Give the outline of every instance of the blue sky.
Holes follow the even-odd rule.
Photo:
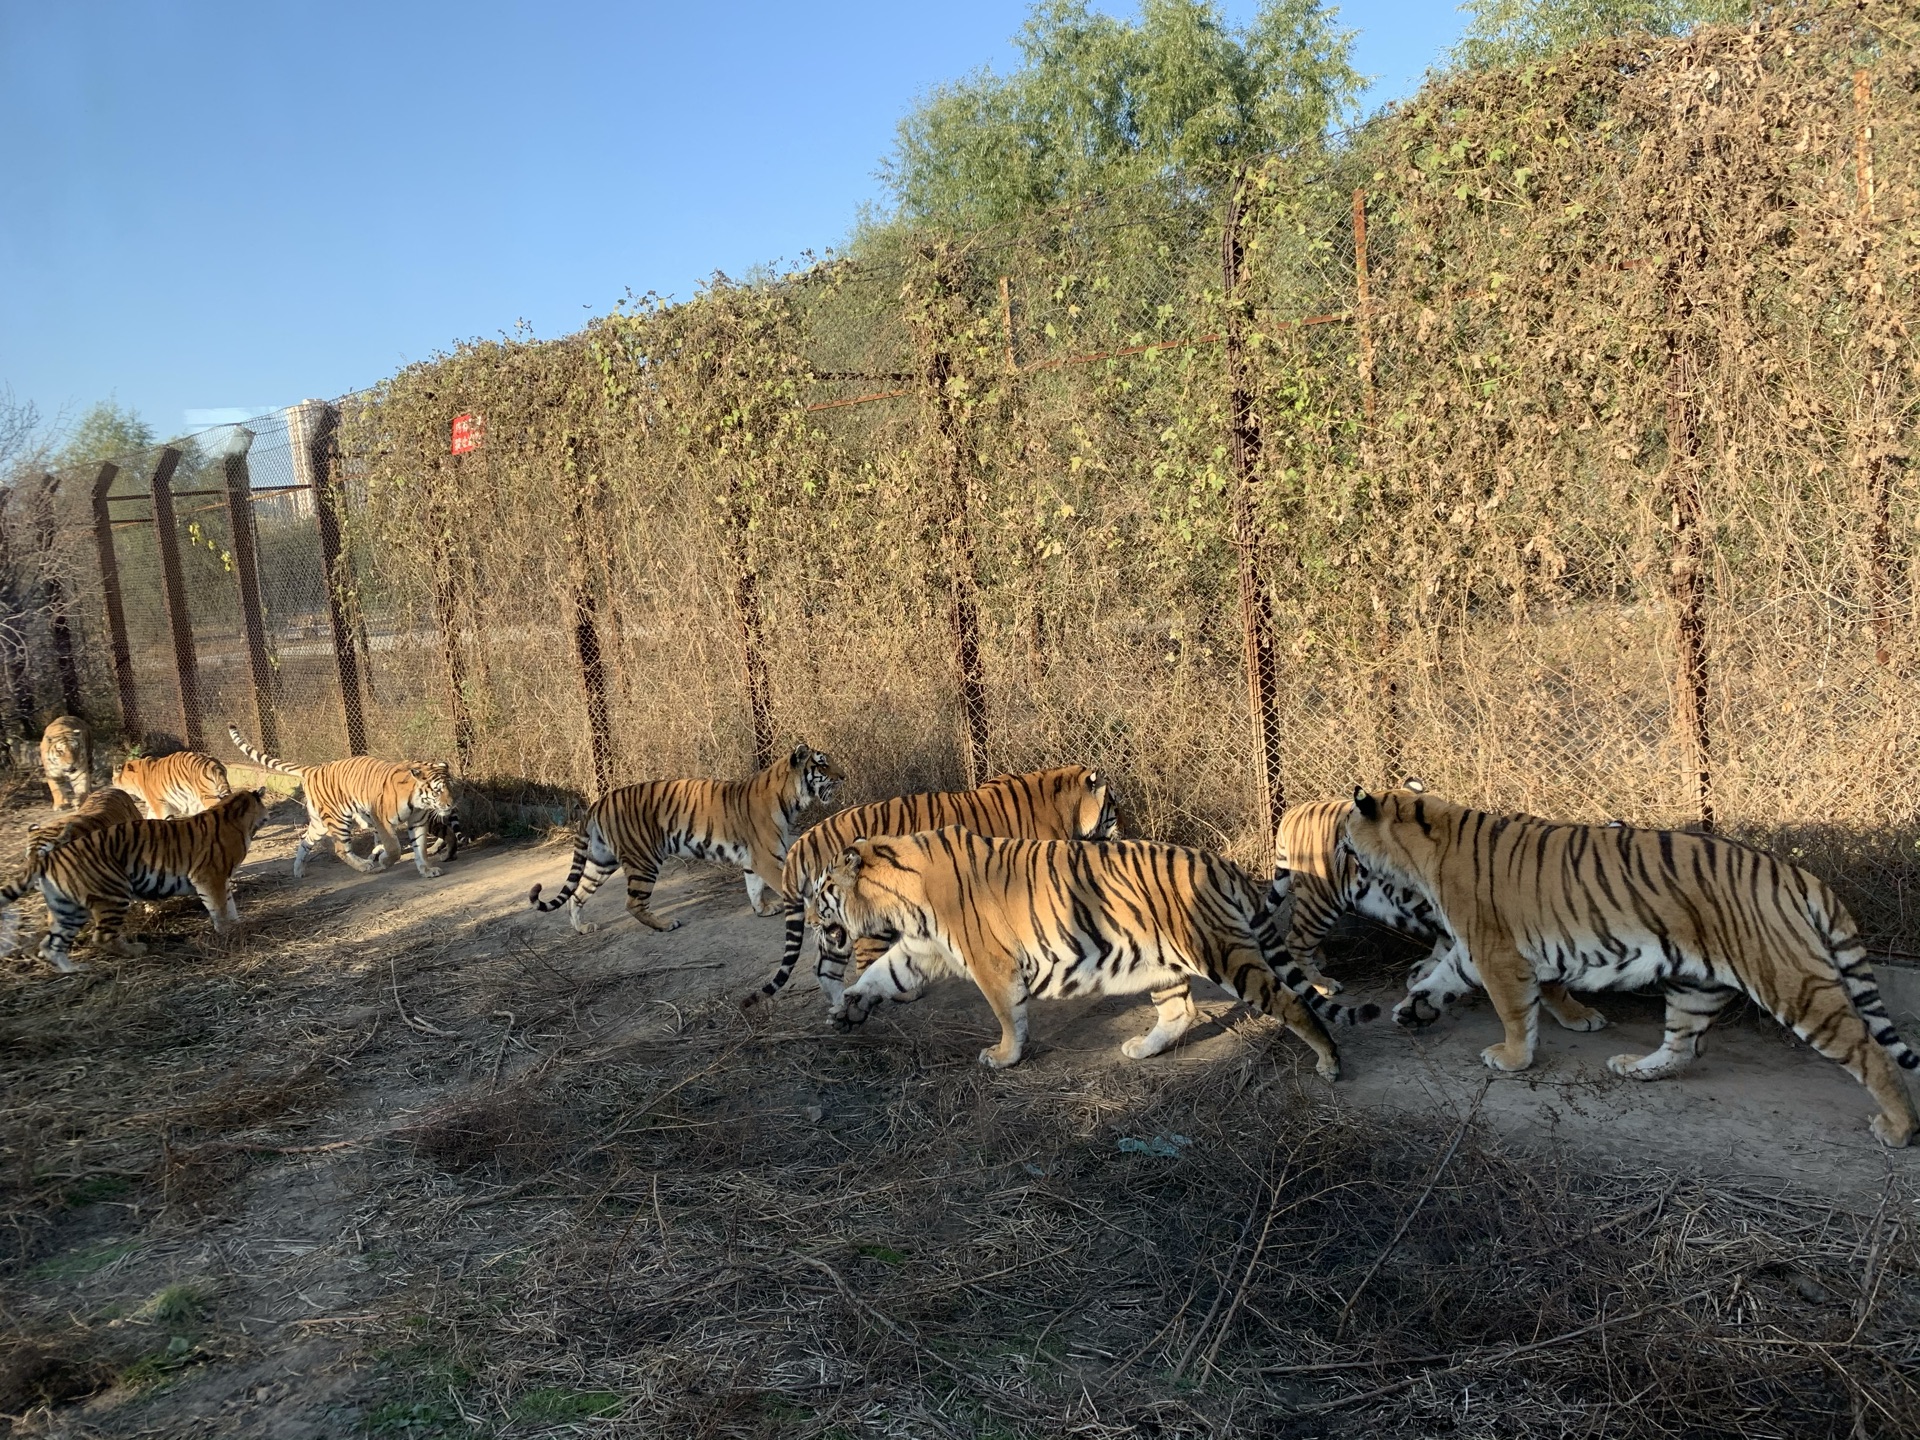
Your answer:
[[[0,0],[0,382],[54,420],[112,396],[168,435],[211,421],[223,407],[267,407],[354,390],[466,337],[496,335],[525,320],[537,336],[564,334],[632,289],[687,295],[704,276],[830,247],[845,236],[861,203],[885,198],[875,175],[900,117],[926,88],[984,65],[1007,68],[1028,0],[968,0],[955,4],[434,3]],[[1347,0],[1340,15],[1357,32],[1356,65],[1379,80],[1368,104],[1410,92],[1464,25],[1450,0]],[[1226,0],[1229,19],[1251,15],[1252,0]],[[1105,0],[1100,9],[1131,14],[1130,0]]]

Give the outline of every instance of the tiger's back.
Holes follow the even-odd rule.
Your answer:
[[[36,875],[0,889],[0,904],[12,905],[37,878],[53,922],[39,952],[62,972],[76,968],[69,958],[73,939],[91,915],[102,944],[123,954],[141,953],[120,935],[127,909],[134,900],[156,900],[191,892],[201,895],[218,932],[238,918],[229,883],[266,814],[262,791],[243,790],[196,816],[168,819],[140,819],[93,829],[43,852]]]
[[[1377,1014],[1371,1006],[1356,1010],[1311,994],[1304,974],[1288,963],[1260,886],[1240,868],[1209,852],[1151,841],[1046,841],[984,836],[956,826],[922,834],[857,842],[835,863],[817,901],[823,917],[855,934],[895,933],[899,940],[846,993],[848,1003],[915,993],[945,973],[965,973],[977,983],[1002,1020],[1002,1042],[980,1058],[993,1067],[1016,1063],[1025,1045],[1025,999],[1149,991],[1157,1009],[1155,1026],[1122,1047],[1130,1059],[1155,1055],[1174,1043],[1198,1017],[1187,988],[1191,975],[1209,979],[1282,1021],[1315,1050],[1323,1076],[1338,1076],[1337,1056],[1321,1021],[1348,1023]]]
[[[193,815],[212,807],[233,793],[224,763],[213,757],[197,751],[181,751],[161,757],[129,757],[114,775],[114,784],[138,795],[150,819]]]
[[[1378,797],[1358,794],[1344,833],[1361,864],[1419,885],[1458,942],[1432,973],[1415,982],[1401,1008],[1417,1023],[1439,1013],[1430,1001],[1478,983],[1485,987],[1506,1028],[1506,1039],[1482,1053],[1493,1069],[1524,1069],[1533,1059],[1535,993],[1550,981],[1579,989],[1662,987],[1667,993],[1666,1037],[1652,1055],[1615,1055],[1609,1068],[1630,1078],[1663,1079],[1690,1064],[1706,1029],[1731,1000],[1744,993],[1859,1080],[1882,1106],[1871,1128],[1888,1145],[1904,1145],[1920,1123],[1893,1067],[1920,1068],[1920,1057],[1900,1039],[1884,1007],[1856,924],[1836,894],[1819,876],[1753,847],[1718,835],[1554,822],[1469,809],[1402,789]]]
[[[814,824],[795,841],[784,861],[781,887],[786,897],[786,922],[781,963],[771,979],[745,999],[748,1005],[776,994],[789,982],[803,950],[808,906],[842,852],[858,839],[911,834],[957,824],[978,834],[1046,840],[1112,838],[1118,826],[1109,783],[1096,770],[1083,766],[1066,766],[1014,775],[1000,775],[973,790],[911,793],[847,808]],[[850,953],[822,940],[817,974],[830,1006],[838,1004]],[[857,975],[887,948],[887,936],[862,936],[850,955]]]

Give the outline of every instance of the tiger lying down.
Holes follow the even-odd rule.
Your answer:
[[[198,893],[218,934],[239,918],[229,881],[267,815],[262,790],[244,789],[193,817],[104,824],[75,833],[79,818],[69,824],[66,836],[33,851],[26,872],[0,891],[0,904],[9,907],[0,928],[0,949],[10,949],[17,921],[10,907],[37,882],[47,903],[52,923],[38,954],[57,970],[70,973],[81,968],[70,957],[73,942],[91,914],[101,947],[128,957],[145,951],[121,932],[131,903]]]
[[[1353,863],[1392,886],[1414,890],[1453,942],[1414,979],[1394,1015],[1403,1024],[1426,1024],[1474,984],[1484,986],[1505,1028],[1504,1040],[1481,1052],[1486,1065],[1505,1072],[1526,1069],[1534,1058],[1540,1003],[1551,983],[1584,990],[1661,986],[1666,994],[1665,1040],[1651,1055],[1614,1055],[1608,1067],[1622,1076],[1652,1081],[1675,1074],[1695,1059],[1710,1023],[1743,993],[1865,1086],[1882,1109],[1870,1122],[1873,1134],[1889,1147],[1907,1145],[1920,1121],[1894,1067],[1920,1069],[1920,1057],[1901,1040],[1887,1015],[1855,923],[1838,896],[1817,876],[1736,841],[1705,834],[1554,822],[1466,809],[1415,790],[1398,789],[1376,796],[1357,789],[1340,844]]]
[[[1315,1051],[1317,1071],[1330,1082],[1340,1075],[1336,1049],[1322,1022],[1349,1024],[1377,1016],[1377,1006],[1350,1007],[1321,998],[1286,957],[1259,886],[1230,862],[1205,852],[1149,841],[1043,841],[985,836],[954,826],[906,837],[858,841],[843,853],[814,900],[819,923],[843,928],[848,939],[894,932],[900,938],[842,994],[834,1018],[854,1018],[879,999],[905,999],[946,974],[962,974],[976,982],[1002,1024],[1001,1041],[978,1057],[989,1068],[1011,1067],[1025,1053],[1028,998],[1149,992],[1156,1008],[1156,1024],[1121,1047],[1130,1059],[1153,1057],[1174,1044],[1199,1017],[1188,988],[1193,975],[1213,981],[1280,1021]]]

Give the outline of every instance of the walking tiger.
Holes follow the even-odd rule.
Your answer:
[[[990,1069],[1015,1065],[1026,1050],[1028,998],[1149,992],[1157,1010],[1153,1028],[1121,1046],[1130,1059],[1157,1055],[1176,1042],[1199,1017],[1188,987],[1193,975],[1213,981],[1277,1019],[1314,1049],[1318,1073],[1331,1082],[1339,1075],[1338,1055],[1322,1021],[1346,1025],[1378,1015],[1377,1006],[1349,1007],[1319,996],[1286,957],[1260,887],[1237,866],[1206,852],[1151,841],[1045,841],[983,836],[957,826],[905,837],[859,841],[842,853],[814,902],[823,923],[844,926],[849,937],[894,933],[899,938],[841,997],[843,1014],[879,999],[914,994],[942,975],[964,974],[979,986],[1001,1023],[1001,1040],[978,1056]]]
[[[448,858],[457,852],[458,832],[449,766],[439,761],[402,764],[358,755],[316,765],[296,765],[257,751],[231,723],[227,731],[234,745],[254,764],[299,778],[303,788],[309,823],[295,849],[292,872],[295,879],[303,877],[307,859],[316,847],[335,841],[342,861],[360,873],[370,873],[396,862],[406,845],[411,845],[417,870],[423,878],[436,878],[442,872],[426,862],[426,843],[434,821],[442,822],[447,830]],[[377,845],[367,860],[359,859],[349,846],[355,824],[373,829]]]
[[[1705,1031],[1728,1003],[1744,993],[1865,1086],[1881,1108],[1870,1129],[1887,1146],[1905,1146],[1920,1121],[1894,1067],[1920,1068],[1920,1057],[1899,1038],[1885,1010],[1854,921],[1837,895],[1816,875],[1740,842],[1709,834],[1555,822],[1473,810],[1407,788],[1373,795],[1357,788],[1341,842],[1368,871],[1419,891],[1457,943],[1414,985],[1395,1013],[1405,1023],[1427,1023],[1471,984],[1484,985],[1504,1026],[1504,1039],[1481,1052],[1486,1065],[1501,1071],[1525,1070],[1534,1059],[1538,1004],[1545,981],[1586,989],[1661,986],[1667,995],[1662,1046],[1648,1055],[1619,1054],[1607,1063],[1615,1073],[1644,1081],[1672,1076],[1696,1058]]]
[[[780,887],[786,898],[786,927],[781,963],[772,978],[742,1002],[749,1005],[777,994],[789,980],[801,954],[810,903],[843,851],[857,839],[908,834],[957,824],[980,834],[1045,839],[1115,838],[1117,819],[1107,780],[1096,771],[1082,766],[1069,766],[1014,775],[999,775],[974,790],[915,793],[852,807],[820,820],[801,835],[785,856]],[[816,973],[831,1010],[839,1005],[849,957],[858,976],[892,941],[888,935],[863,936],[850,954],[821,931]]]
[[[582,918],[582,905],[617,868],[627,869],[628,912],[647,927],[663,931],[678,928],[680,920],[666,921],[649,907],[661,863],[670,856],[730,863],[743,868],[749,902],[762,917],[781,913],[762,904],[769,889],[781,900],[781,865],[796,832],[796,821],[809,807],[831,805],[845,780],[845,772],[825,754],[803,743],[746,780],[680,779],[651,781],[613,789],[589,806],[565,882],[550,900],[541,900],[542,886],[532,886],[528,902],[545,914],[571,901],[570,920],[576,933],[592,932]]]

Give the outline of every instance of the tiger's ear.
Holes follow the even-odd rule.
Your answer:
[[[1098,788],[1103,782],[1103,778],[1097,770],[1089,769],[1086,778],[1086,784],[1089,789]]]
[[[856,875],[860,869],[863,861],[863,855],[858,842],[843,851],[839,859],[838,868],[843,870],[850,875]]]
[[[1403,788],[1422,794],[1426,793],[1426,788],[1423,781],[1417,777],[1407,777],[1404,782]]]
[[[1368,821],[1378,820],[1380,813],[1378,801],[1361,786],[1356,785],[1353,794],[1353,803],[1356,810]]]
[[[797,767],[806,763],[811,753],[811,747],[803,741],[794,747],[790,755],[790,765]]]

